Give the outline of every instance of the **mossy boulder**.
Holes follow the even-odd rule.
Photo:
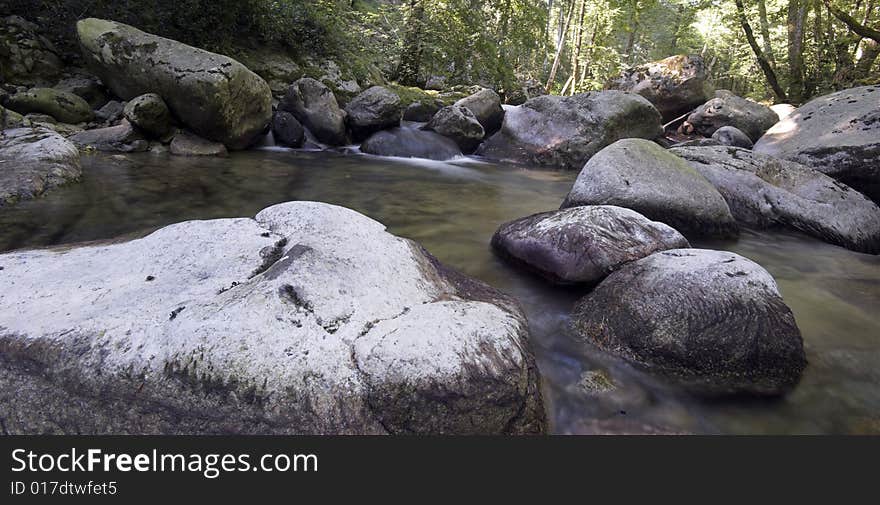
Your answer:
[[[155,93],[162,97],[175,116],[183,123],[202,137],[225,144],[229,149],[240,149],[250,146],[266,129],[272,117],[270,88],[264,80],[234,59],[141,31],[125,24],[92,18],[77,22],[77,32],[84,57],[89,66],[115,94],[126,100],[148,93]]]
[[[89,121],[93,118],[94,114],[89,104],[83,99],[75,94],[51,88],[33,88],[27,91],[17,93],[7,98],[6,107],[22,114],[26,114],[35,112],[49,115],[61,122],[72,124]]]
[[[153,137],[160,139],[168,136],[172,129],[172,120],[170,112],[164,100],[157,94],[153,93],[149,93],[134,98],[125,105],[123,113],[125,117],[131,124]]]

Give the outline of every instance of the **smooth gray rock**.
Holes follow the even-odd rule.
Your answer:
[[[772,275],[755,263],[731,252],[691,249],[678,249],[658,253],[625,265],[609,276],[577,304],[572,315],[574,331],[584,340],[676,383],[695,393],[705,395],[751,394],[758,395],[780,395],[791,391],[797,384],[806,365],[802,339],[793,315],[782,299]]]
[[[4,282],[17,288],[0,291],[0,404],[7,433],[152,434],[228,434],[541,433],[546,427],[537,372],[529,345],[528,322],[516,302],[490,287],[444,267],[414,242],[389,234],[381,224],[351,210],[317,202],[290,202],[265,209],[255,217],[186,222],[168,226],[138,240],[0,254]]]
[[[79,152],[74,145],[55,132],[44,128],[17,128],[0,131],[0,207],[11,205],[21,200],[34,198],[55,187],[78,179],[81,175]]]
[[[182,156],[217,156],[224,157],[228,155],[228,151],[222,143],[210,141],[192,133],[184,130],[179,130],[174,136],[170,144],[170,152],[175,155]]]
[[[373,133],[400,125],[402,110],[401,99],[395,92],[380,86],[373,86],[353,98],[346,106],[347,122],[354,140],[361,140]]]
[[[767,130],[777,123],[779,119],[775,112],[765,105],[737,96],[726,90],[718,90],[713,98],[702,105],[693,113],[689,116],[683,126],[686,131],[692,128],[696,132],[707,137],[711,136],[716,130],[724,126],[733,126],[746,133],[753,142],[758,140]]]
[[[381,131],[374,134],[364,141],[360,147],[362,152],[374,155],[430,159],[444,161],[463,155],[461,151],[453,140],[433,132],[404,127]]]
[[[748,149],[752,149],[753,143],[751,139],[743,132],[737,128],[732,126],[723,126],[714,132],[711,138],[715,140],[721,145],[738,147]]]
[[[553,282],[561,284],[596,283],[624,264],[644,257],[661,250],[690,247],[688,241],[678,232],[665,224],[654,222],[631,210],[619,207],[602,205],[579,207],[537,214],[502,224],[495,233],[491,243],[496,252],[505,259],[532,271]]]
[[[866,197],[816,170],[800,164],[734,147],[693,147],[689,148],[673,148],[672,152],[686,160],[719,190],[737,221],[759,228],[778,226],[793,228],[831,243],[861,252],[876,254],[880,253],[880,208]]]
[[[321,142],[332,145],[342,145],[347,143],[347,138],[345,124],[346,113],[340,108],[332,91],[320,82],[310,78],[303,78],[292,83],[277,109],[289,112]]]
[[[69,140],[78,146],[93,148],[100,151],[111,152],[142,152],[149,149],[149,142],[141,133],[134,129],[127,120],[123,120],[119,125],[83,131],[70,136]]]
[[[291,113],[284,111],[276,111],[272,125],[273,134],[276,144],[297,148],[301,147],[305,140],[305,130],[301,124]]]
[[[670,121],[692,110],[712,98],[714,89],[709,80],[709,75],[703,58],[698,55],[675,55],[661,60],[648,63],[624,70],[621,76],[610,83],[610,88],[636,93],[644,97],[656,107],[666,122]]]
[[[486,135],[490,135],[495,132],[501,127],[505,112],[501,106],[501,97],[493,90],[484,88],[470,95],[455,102],[455,105],[469,109],[474,115],[483,127]]]
[[[134,98],[127,103],[124,108],[123,113],[125,117],[130,123],[150,136],[154,138],[161,139],[167,137],[173,128],[171,114],[165,102],[162,97],[154,93],[149,93]]]
[[[880,201],[880,84],[848,89],[817,98],[798,108],[789,116],[772,127],[755,145],[754,151],[808,165],[866,194],[876,202]]]
[[[594,155],[580,173],[561,208],[589,205],[616,205],[634,210],[653,220],[665,223],[686,234],[723,237],[736,236],[737,226],[724,199],[710,182],[685,161],[651,141],[640,139],[622,139]]]
[[[103,121],[106,123],[111,124],[119,120],[124,115],[125,103],[114,100],[111,100],[95,112],[96,119]]]
[[[436,132],[453,140],[464,153],[472,153],[482,141],[485,135],[485,130],[471,110],[459,105],[452,105],[440,109],[426,125],[424,129]]]
[[[94,115],[90,105],[82,98],[74,94],[52,88],[33,88],[23,92],[17,93],[9,97],[4,104],[6,108],[13,110],[21,114],[36,113],[42,113],[53,117],[58,121],[71,124],[90,121]]]
[[[639,95],[617,91],[586,92],[568,97],[546,95],[531,99],[521,106],[509,108],[505,114],[501,130],[483,143],[477,153],[493,160],[547,166],[579,171],[591,157],[603,148],[622,138],[635,137],[651,139],[662,135],[660,115],[648,101]]]
[[[77,22],[77,33],[84,58],[88,65],[117,96],[126,101],[149,92],[160,95],[177,118],[194,132],[207,139],[225,144],[229,149],[242,149],[251,145],[266,129],[272,117],[271,92],[266,82],[234,59],[183,44],[179,42],[143,32],[125,24],[92,18]]]
[[[769,107],[777,114],[780,121],[784,120],[793,113],[797,108],[790,104],[776,104]]]

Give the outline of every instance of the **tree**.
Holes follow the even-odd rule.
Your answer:
[[[758,45],[751,27],[746,16],[744,7],[743,0],[735,0],[737,11],[742,29],[767,81],[779,101],[787,101],[787,95],[780,85],[774,70]]]

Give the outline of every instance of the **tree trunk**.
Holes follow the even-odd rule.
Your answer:
[[[787,101],[787,96],[785,92],[779,84],[776,74],[764,55],[754,36],[752,29],[745,14],[743,0],[734,0],[736,5],[739,20],[747,40],[755,55],[759,65],[766,79],[778,101],[783,102]]]
[[[869,27],[865,24],[860,23],[848,14],[835,7],[831,6],[828,0],[824,0],[827,8],[831,13],[846,25],[852,31],[862,37],[869,38],[877,42],[880,42],[880,31]]]
[[[634,47],[638,35],[639,21],[639,11],[638,0],[633,0],[629,26],[629,33],[624,53],[627,58],[627,60],[631,65],[634,61]]]
[[[398,81],[402,84],[408,86],[415,86],[420,84],[419,80],[419,75],[423,50],[423,34],[425,11],[423,0],[410,0],[410,12],[407,23],[408,29],[404,41],[399,64],[396,72]]]
[[[788,97],[794,104],[799,105],[804,101],[804,62],[803,58],[804,26],[806,15],[807,0],[789,0],[787,18],[789,76]]]
[[[774,53],[772,47],[769,31],[769,24],[766,9],[766,4],[765,0],[758,0],[758,6],[760,26],[764,53],[771,66],[775,68],[776,62]]]
[[[585,12],[585,6],[586,0],[581,0],[577,19],[578,21],[576,26],[574,50],[572,55],[571,76],[572,79],[570,91],[571,96],[575,94],[576,84],[576,78],[579,72],[580,60],[580,56],[582,47],[583,35],[583,24]]]
[[[565,38],[574,10],[574,1],[572,0],[569,5],[564,23],[562,24],[560,34],[561,35],[547,82],[545,86],[545,91],[549,93],[556,76],[558,70],[562,52],[564,47]]]
[[[870,74],[871,69],[880,54],[880,43],[871,39],[863,41],[862,54],[855,66],[854,75],[854,79],[857,80],[866,79]]]

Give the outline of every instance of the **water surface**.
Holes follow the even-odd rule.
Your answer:
[[[880,257],[858,254],[790,232],[745,232],[738,241],[695,245],[731,250],[758,262],[773,274],[803,333],[809,364],[799,387],[785,399],[699,401],[573,338],[566,329],[569,311],[583,291],[554,288],[501,262],[492,255],[488,245],[491,235],[502,222],[558,207],[577,174],[502,166],[466,158],[452,162],[392,159],[353,154],[260,150],[232,154],[230,158],[184,158],[155,154],[85,156],[83,181],[0,212],[0,250],[104,239],[127,234],[143,234],[167,224],[192,219],[251,216],[269,205],[290,200],[316,200],[350,207],[386,224],[390,232],[417,240],[441,260],[520,299],[529,318],[552,430],[558,433],[633,432],[740,433],[880,433]]]

